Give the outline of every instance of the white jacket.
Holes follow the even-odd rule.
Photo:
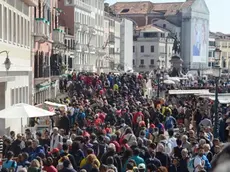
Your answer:
[[[61,135],[59,134],[58,133],[55,137],[54,134],[51,134],[50,145],[50,151],[51,151],[56,148],[59,148],[59,145],[62,144],[62,140],[63,142],[62,138],[63,139]]]

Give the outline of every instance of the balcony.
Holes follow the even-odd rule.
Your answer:
[[[49,35],[50,35],[49,28],[49,23],[46,19],[42,18],[37,18],[35,19],[34,30],[34,35],[37,40],[44,39],[48,39]]]
[[[150,66],[149,64],[149,68],[155,68],[155,65],[151,64]]]
[[[139,65],[139,68],[143,68],[147,67],[143,64]]]
[[[83,0],[74,0],[74,4],[76,7],[89,12],[92,12],[92,9],[90,5],[84,2],[81,1]]]
[[[64,31],[60,29],[54,29],[52,35],[53,33],[53,39],[54,43],[59,44],[64,44]]]
[[[23,2],[29,6],[34,6],[32,7],[38,6],[38,0],[22,0]]]

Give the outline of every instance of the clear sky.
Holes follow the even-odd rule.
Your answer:
[[[210,13],[210,31],[216,32],[218,32],[216,31],[230,34],[230,22],[229,18],[230,16],[229,10],[230,12],[230,0],[206,0],[206,3],[209,9]],[[116,2],[125,1],[148,1],[146,0],[107,0],[105,1],[111,4],[112,4]],[[156,2],[171,2],[186,1],[184,0],[151,0],[149,1]]]

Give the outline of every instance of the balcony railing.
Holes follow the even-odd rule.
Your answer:
[[[34,36],[39,37],[43,37],[41,38],[47,37],[45,38],[49,37],[50,32],[49,31],[49,21],[45,20],[47,19],[41,18],[37,18],[35,19],[34,30]]]
[[[145,68],[146,66],[142,64],[138,66],[141,68]]]
[[[74,5],[77,7],[89,12],[91,12],[92,11],[91,6],[81,0],[72,0],[74,1]]]
[[[54,29],[52,35],[53,33],[53,39],[54,43],[64,43],[64,31],[60,29]]]
[[[22,0],[23,2],[29,6],[38,6],[38,0]]]
[[[34,78],[48,78],[50,75],[50,71],[49,73],[50,69],[49,66],[43,67],[45,66],[37,66],[39,67],[35,70],[34,74]]]
[[[153,64],[149,65],[149,68],[155,68],[155,65],[151,65]]]

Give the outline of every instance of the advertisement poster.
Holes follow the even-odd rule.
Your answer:
[[[193,62],[200,63],[206,63],[207,59],[208,47],[208,42],[209,38],[208,37],[209,33],[208,22],[206,20],[200,19],[196,19],[194,23],[193,38],[193,45],[192,49],[193,57]]]

